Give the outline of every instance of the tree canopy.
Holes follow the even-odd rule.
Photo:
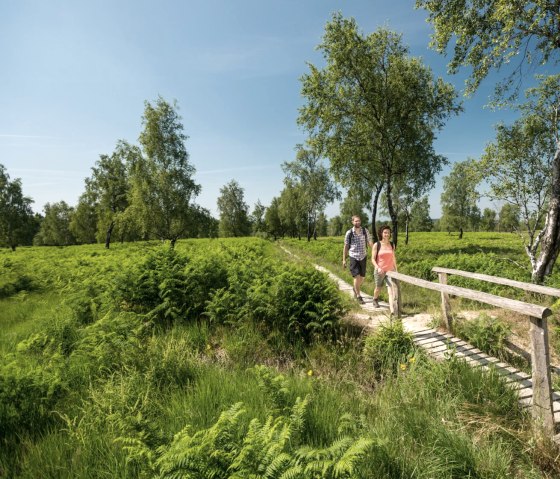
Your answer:
[[[449,230],[459,230],[459,238],[462,238],[463,230],[472,223],[473,217],[480,216],[480,211],[476,204],[480,196],[477,190],[478,181],[474,171],[474,160],[467,160],[467,161],[455,163],[448,176],[444,177],[443,182],[443,191],[441,195],[442,216],[440,226]]]
[[[394,239],[397,240],[398,220],[391,201],[393,184],[397,178],[404,177],[427,188],[433,185],[434,177],[441,169],[446,160],[434,152],[433,145],[436,131],[442,128],[450,114],[460,111],[453,86],[438,78],[417,58],[410,57],[398,34],[382,28],[366,36],[359,32],[355,19],[346,19],[336,13],[326,26],[323,40],[318,49],[322,51],[326,65],[321,69],[309,63],[310,72],[302,77],[302,94],[307,102],[300,110],[298,121],[309,133],[311,146],[330,160],[331,169],[337,180],[347,187],[353,187],[360,181],[379,196],[380,186],[384,186],[389,199],[388,208],[393,223]]]
[[[472,68],[467,84],[467,93],[473,93],[491,70],[508,66],[506,77],[496,85],[496,93],[499,98],[509,91],[514,97],[518,91],[521,79],[531,65],[557,64],[560,59],[560,10],[556,0],[416,0],[416,7],[428,10],[428,20],[434,27],[432,44],[438,52],[443,53],[449,48],[450,43],[454,42],[453,53],[449,66],[450,73],[455,73],[463,66]]]
[[[11,180],[4,166],[0,164],[0,244],[4,244],[14,250],[21,244],[30,244],[30,236],[32,239],[34,228],[33,213],[31,207],[33,200],[28,197],[23,195],[21,180],[19,179]]]
[[[177,239],[186,235],[194,220],[191,201],[200,193],[200,186],[192,179],[196,169],[189,161],[189,157],[185,145],[186,139],[176,103],[172,104],[159,97],[154,104],[145,102],[143,121],[144,128],[139,137],[143,155],[132,164],[130,169],[131,181],[129,200],[132,215],[145,236],[154,236],[163,240],[170,240],[173,247]]]
[[[317,218],[327,205],[339,197],[339,193],[329,174],[327,168],[321,164],[321,160],[318,154],[312,150],[304,148],[301,144],[296,146],[296,159],[291,162],[285,162],[282,167],[288,179],[297,183],[300,189],[301,197],[301,205],[307,217],[307,239],[317,235]]]
[[[217,206],[220,214],[219,227],[220,236],[225,237],[239,237],[251,235],[251,224],[249,220],[248,207],[244,199],[244,191],[236,180],[232,180],[220,189],[220,195],[217,200]]]

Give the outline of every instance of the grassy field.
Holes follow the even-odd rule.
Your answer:
[[[99,245],[62,248],[27,248],[0,252],[0,354],[0,477],[41,478],[247,477],[348,478],[527,478],[560,477],[556,447],[532,429],[531,420],[517,406],[516,398],[496,374],[473,371],[455,358],[436,364],[419,352],[397,322],[368,337],[341,322],[349,306],[326,277],[309,266],[298,265],[271,242],[247,239],[180,241],[175,252],[159,245],[142,243],[115,245],[108,252]],[[341,238],[309,243],[311,257],[340,263]],[[401,272],[407,267],[403,248],[398,251]],[[413,309],[424,307],[424,299],[419,299]]]

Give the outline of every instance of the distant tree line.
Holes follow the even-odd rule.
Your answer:
[[[522,78],[529,64],[559,62],[560,31],[556,6],[532,1],[531,8],[516,0],[506,8],[497,0],[466,3],[460,0],[416,0],[417,7],[426,9],[434,27],[433,46],[442,54],[455,41],[449,68],[454,73],[463,65],[473,68],[467,82],[467,94],[473,93],[489,72],[507,64],[513,56],[519,57],[519,67],[497,85],[493,105],[518,108],[521,117],[512,124],[496,126],[496,136],[480,158],[454,163],[443,181],[440,219],[430,218],[428,195],[437,175],[450,163],[434,150],[434,141],[449,117],[463,111],[453,86],[434,76],[422,60],[411,56],[400,35],[383,27],[365,36],[353,20],[334,14],[318,47],[324,59],[322,68],[309,63],[309,72],[301,76],[303,102],[297,121],[307,134],[306,142],[295,147],[295,159],[283,163],[284,187],[267,207],[258,200],[250,213],[241,185],[234,179],[222,187],[217,202],[219,220],[194,202],[202,187],[192,180],[195,172],[185,146],[186,135],[176,105],[159,98],[152,104],[146,101],[138,146],[120,139],[111,155],[100,155],[75,208],[63,202],[44,205],[44,216],[32,214],[31,199],[23,195],[20,179],[11,180],[4,167],[0,167],[0,243],[13,249],[19,244],[60,245],[78,243],[124,241],[156,238],[174,243],[184,237],[261,235],[275,239],[287,236],[310,239],[325,235],[341,235],[349,225],[352,214],[359,214],[376,240],[377,217],[386,216],[392,224],[395,244],[404,230],[406,243],[409,231],[456,231],[460,239],[466,231],[508,231],[521,233],[535,281],[541,282],[552,270],[560,250],[560,74],[536,75],[537,86],[525,92],[526,102],[516,105]],[[326,205],[341,199],[340,215],[326,219]],[[478,203],[483,194],[500,207],[480,210]]]

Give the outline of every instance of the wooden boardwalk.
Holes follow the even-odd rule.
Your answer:
[[[403,327],[413,335],[414,342],[432,357],[438,360],[443,360],[446,356],[453,354],[458,358],[463,359],[473,367],[479,367],[485,369],[493,368],[499,374],[503,375],[506,381],[518,391],[520,404],[524,408],[532,406],[533,394],[531,375],[521,371],[485,353],[466,342],[450,334],[428,327],[430,319],[428,314],[406,316],[402,318]],[[389,317],[389,307],[387,303],[379,302],[380,308],[373,308],[373,299],[370,295],[362,294],[365,304],[360,305],[361,309],[368,313],[370,317],[367,326],[373,329]],[[554,440],[560,444],[560,392],[553,391],[553,408],[556,433]],[[316,269],[326,273],[338,286],[340,290],[354,297],[353,287],[349,284],[331,272],[321,266],[315,265]]]

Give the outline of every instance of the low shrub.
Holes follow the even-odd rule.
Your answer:
[[[141,362],[145,351],[145,341],[150,331],[150,324],[142,322],[140,317],[136,314],[128,312],[116,314],[109,313],[95,323],[81,330],[81,338],[77,341],[74,349],[69,358],[74,376],[86,382],[94,377],[102,377],[129,365]]]
[[[196,256],[190,259],[185,254],[169,248],[161,248],[152,253],[142,264],[132,268],[115,281],[113,296],[118,307],[124,310],[129,310],[144,314],[149,318],[159,322],[164,321],[195,320],[200,316],[204,310],[205,304],[210,298],[213,291],[227,286],[227,273],[223,259],[215,256]]]
[[[376,377],[382,377],[386,374],[393,374],[397,372],[399,365],[407,362],[407,359],[414,355],[416,351],[412,334],[404,330],[402,322],[395,321],[391,323],[382,325],[371,334],[366,337],[363,352],[363,358],[376,372]]]
[[[247,312],[253,316],[256,321],[264,321],[271,327],[286,334],[290,339],[302,341],[306,344],[320,337],[324,338],[333,334],[338,328],[340,319],[346,310],[336,285],[329,280],[325,274],[311,268],[286,264],[282,272],[272,279],[264,279],[254,284],[249,293]]]
[[[473,320],[464,320],[456,321],[455,332],[458,336],[490,355],[505,359],[507,355],[505,343],[511,332],[511,327],[507,324],[483,313]]]
[[[29,361],[23,363],[12,358],[14,360],[0,366],[0,439],[20,436],[24,433],[38,433],[54,420],[52,412],[57,402],[64,394],[65,386],[60,374],[60,368],[53,364],[39,365]],[[51,362],[59,362],[61,358],[53,358]]]

